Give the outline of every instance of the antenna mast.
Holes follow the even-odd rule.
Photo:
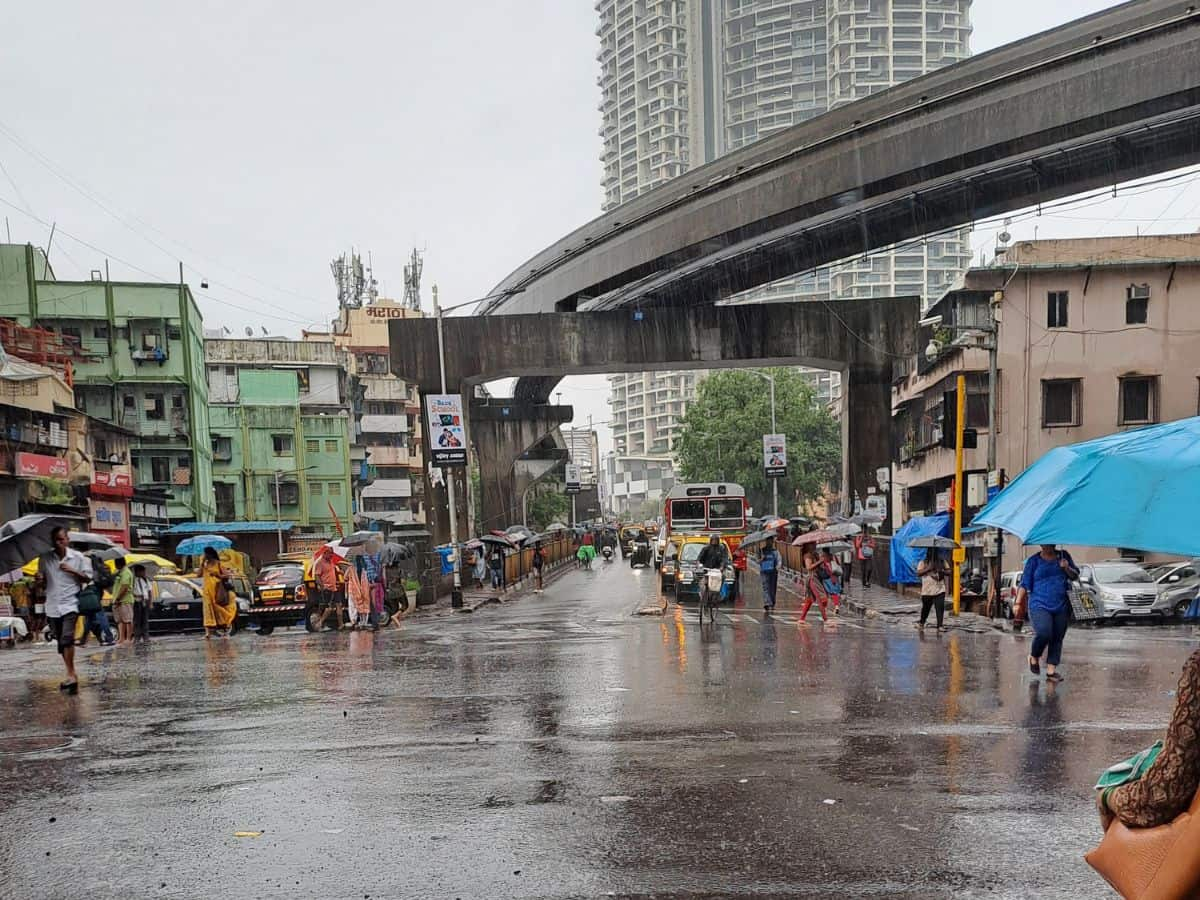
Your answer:
[[[378,296],[378,283],[374,277],[370,260],[365,267],[360,255],[352,249],[349,254],[344,254],[331,262],[331,270],[336,284],[339,308],[359,308],[366,304],[373,304]]]
[[[420,251],[414,248],[411,255],[410,262],[404,266],[404,283],[403,306],[414,311],[419,311],[421,307],[420,292],[420,286],[423,267],[423,261]]]

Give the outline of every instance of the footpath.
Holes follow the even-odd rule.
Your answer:
[[[490,582],[485,582],[483,588],[477,588],[469,572],[464,572],[463,605],[458,608],[452,608],[450,595],[440,596],[435,603],[417,607],[405,619],[435,618],[458,614],[472,614],[483,607],[522,599],[535,593],[535,578],[531,574],[500,589],[491,588]],[[575,568],[574,556],[544,568],[543,587],[548,588],[557,581],[567,572]]]

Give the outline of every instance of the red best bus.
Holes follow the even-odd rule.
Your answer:
[[[665,500],[664,518],[667,535],[682,533],[718,533],[727,544],[731,553],[736,550],[747,531],[748,508],[744,488],[736,483],[680,483],[672,487]]]

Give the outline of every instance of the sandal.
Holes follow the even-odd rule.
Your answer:
[[[1036,675],[1040,675],[1040,665],[1039,661],[1031,658],[1029,664],[1030,672]]]
[[[1050,682],[1062,682],[1065,678],[1060,674],[1056,672],[1047,674],[1046,680]]]

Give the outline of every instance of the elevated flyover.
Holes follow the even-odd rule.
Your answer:
[[[980,218],[1200,161],[1200,17],[1195,0],[1136,0],[975,57],[819,116],[691,171],[601,216],[529,259],[495,287],[496,298],[480,310],[489,314],[539,313],[653,304],[709,303],[798,272]]]

